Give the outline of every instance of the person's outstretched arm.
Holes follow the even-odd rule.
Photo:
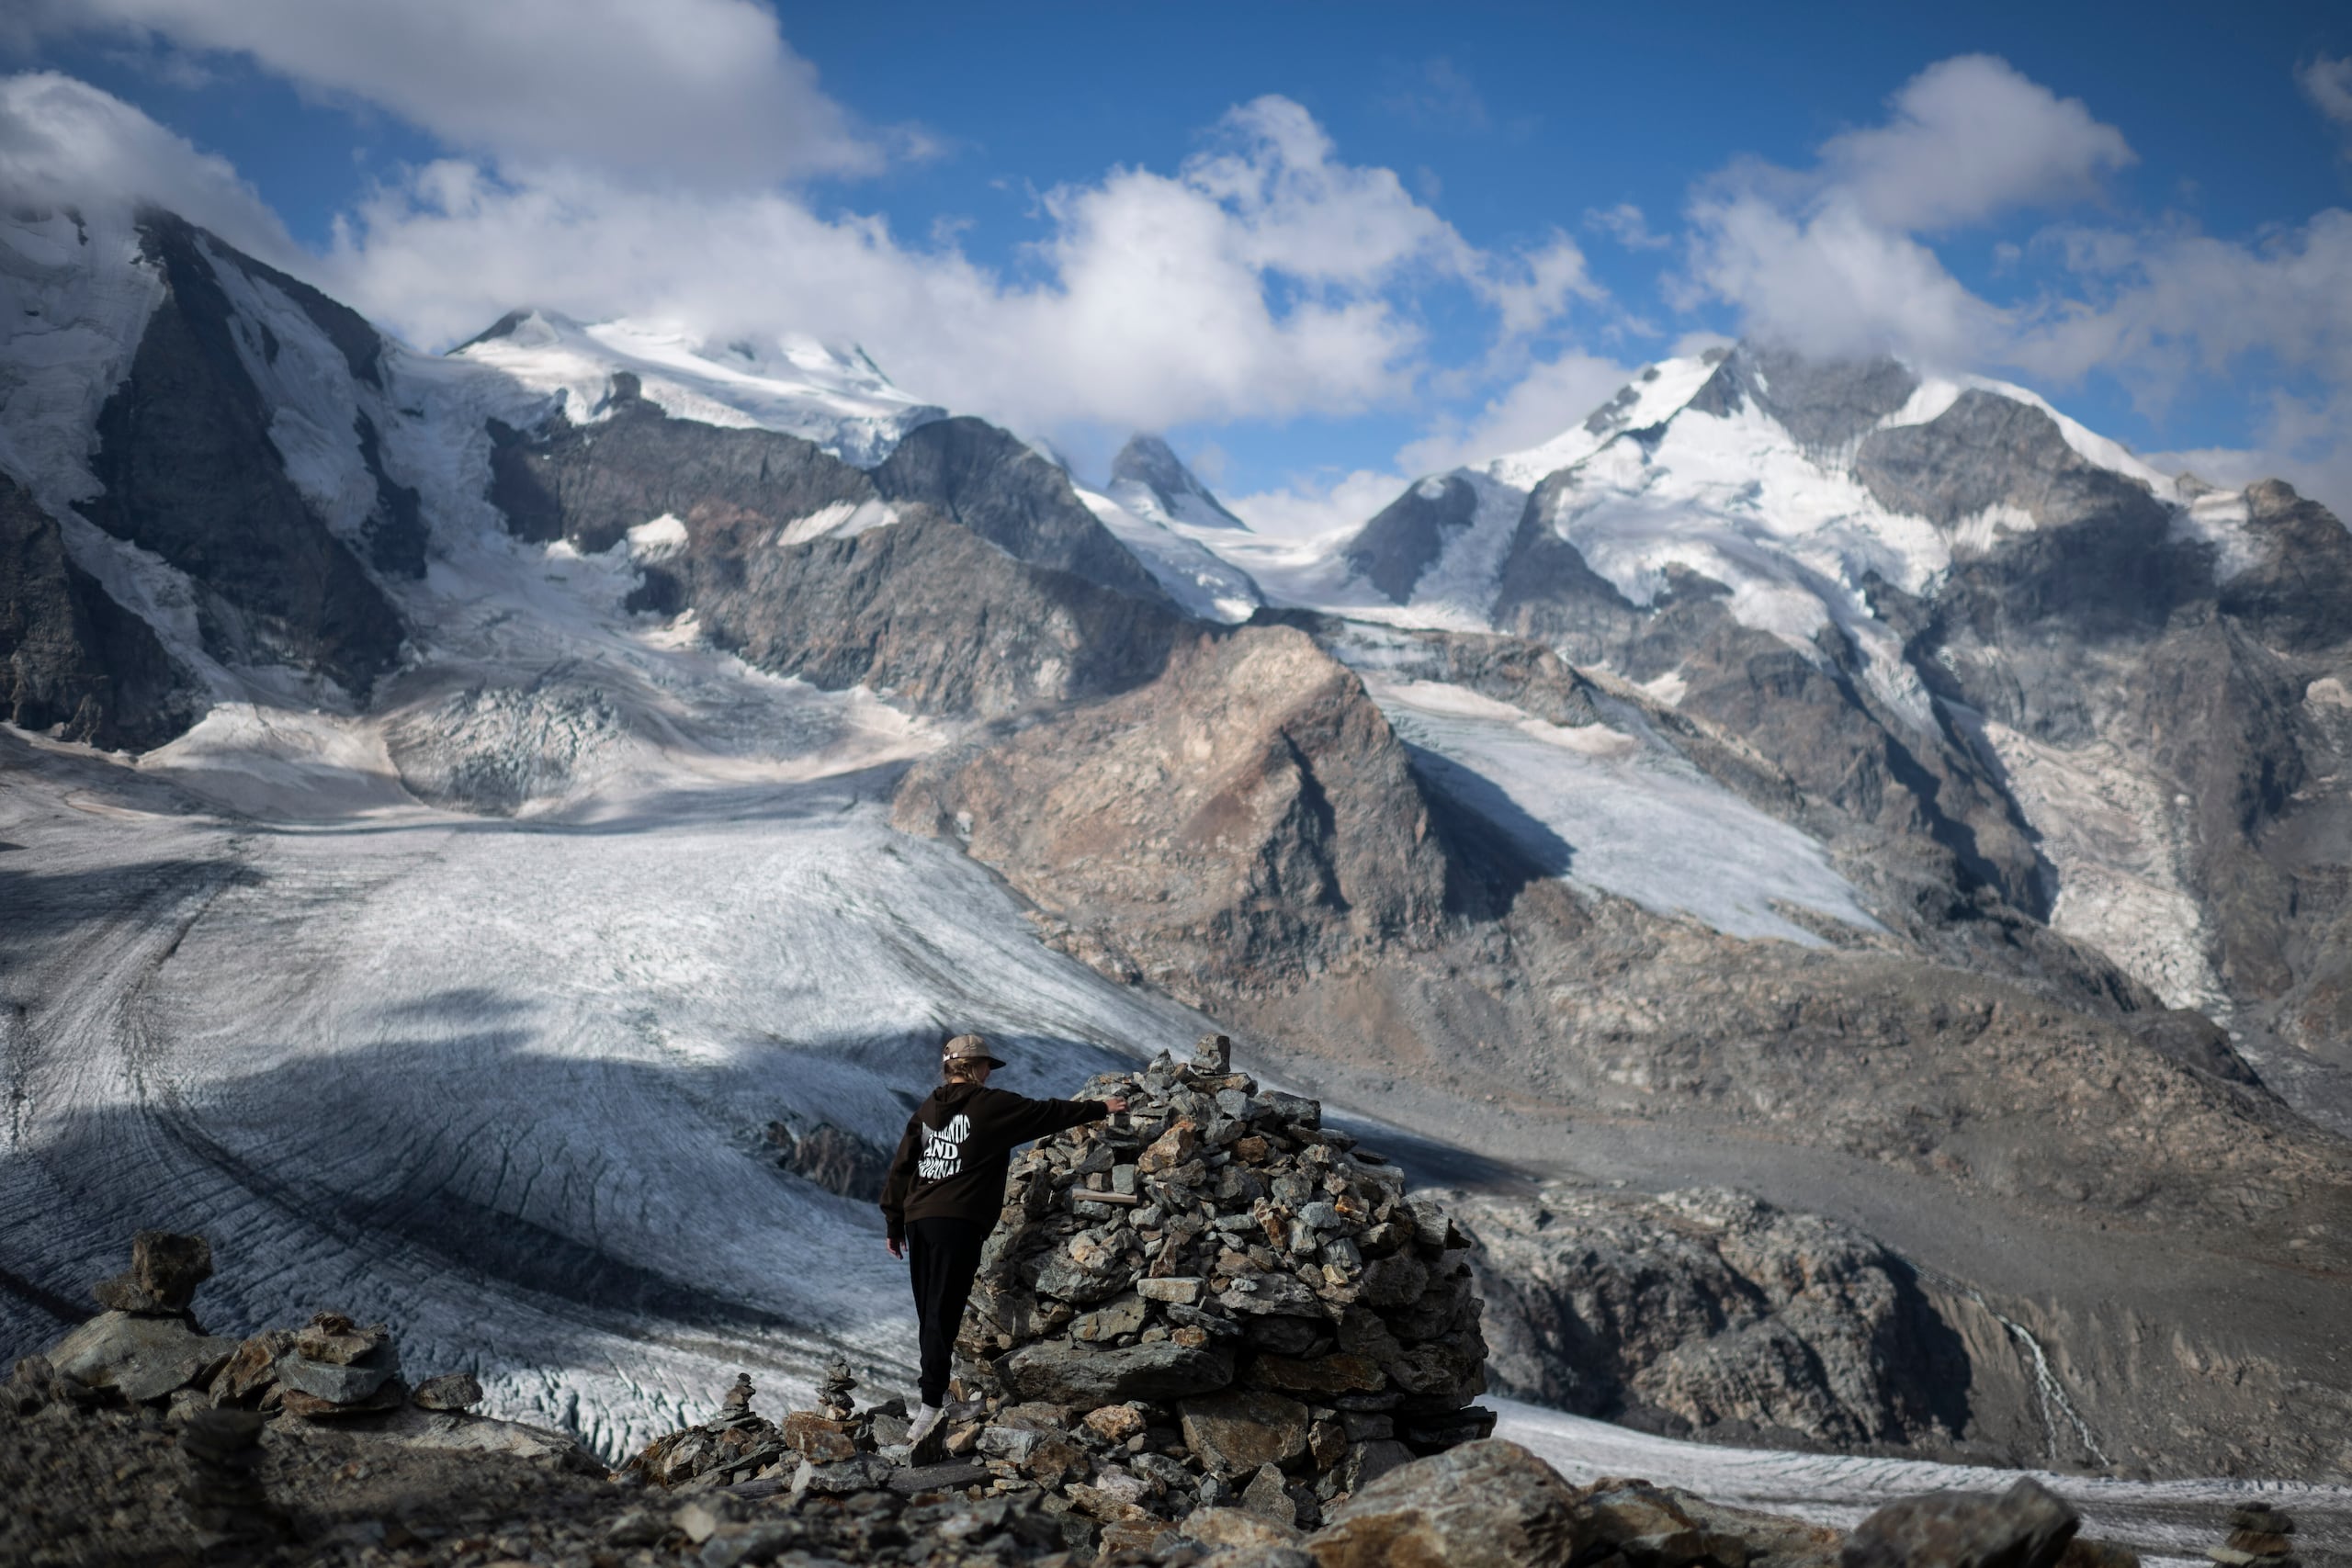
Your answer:
[[[1016,1145],[1057,1132],[1102,1120],[1107,1116],[1126,1110],[1126,1101],[1121,1098],[1105,1100],[1033,1099],[1001,1090],[1010,1103],[1000,1111],[1007,1145]]]
[[[904,1257],[905,1227],[904,1204],[915,1170],[920,1145],[919,1118],[910,1116],[888,1173],[879,1204],[886,1220],[886,1248],[893,1258]]]

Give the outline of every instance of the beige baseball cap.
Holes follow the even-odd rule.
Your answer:
[[[966,1033],[949,1039],[943,1047],[943,1063],[960,1061],[984,1061],[994,1067],[1002,1068],[1008,1064],[994,1055],[986,1038],[977,1033]]]

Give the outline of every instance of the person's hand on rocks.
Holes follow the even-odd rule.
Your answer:
[[[1102,1102],[1107,1113],[1114,1115],[1125,1113],[1128,1109],[1129,1102],[1125,1098],[1113,1098]]]

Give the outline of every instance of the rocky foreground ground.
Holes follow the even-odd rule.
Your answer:
[[[816,1407],[767,1417],[746,1375],[708,1420],[664,1436],[613,1472],[565,1436],[474,1415],[481,1390],[462,1372],[407,1381],[391,1331],[332,1313],[242,1338],[208,1335],[191,1309],[211,1258],[201,1238],[141,1232],[129,1270],[96,1288],[105,1312],[16,1370],[0,1407],[0,1563],[544,1563],[548,1565],[1123,1562],[1193,1568],[1350,1568],[1441,1563],[1476,1568],[2123,1567],[2131,1552],[2079,1539],[2074,1511],[2029,1479],[2000,1495],[1948,1495],[1890,1505],[1847,1534],[1623,1478],[1574,1488],[1527,1450],[1487,1436],[1485,1343],[1465,1237],[1444,1211],[1296,1097],[1261,1091],[1212,1036],[1195,1058],[1097,1081],[1133,1102],[1128,1117],[1046,1140],[1019,1161],[964,1331],[951,1418],[914,1447],[899,1399],[863,1404],[845,1365],[819,1385]],[[2291,1563],[2291,1520],[2243,1509],[2213,1561],[2237,1568]]]

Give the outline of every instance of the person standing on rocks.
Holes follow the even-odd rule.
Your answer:
[[[943,1046],[942,1084],[916,1110],[895,1153],[880,1201],[887,1224],[886,1246],[892,1258],[910,1258],[919,1328],[921,1403],[908,1440],[920,1442],[943,1418],[954,1345],[988,1237],[1003,1204],[1011,1154],[1021,1144],[1126,1111],[1125,1100],[1035,1100],[986,1086],[990,1071],[1005,1065],[979,1034],[961,1034]]]

